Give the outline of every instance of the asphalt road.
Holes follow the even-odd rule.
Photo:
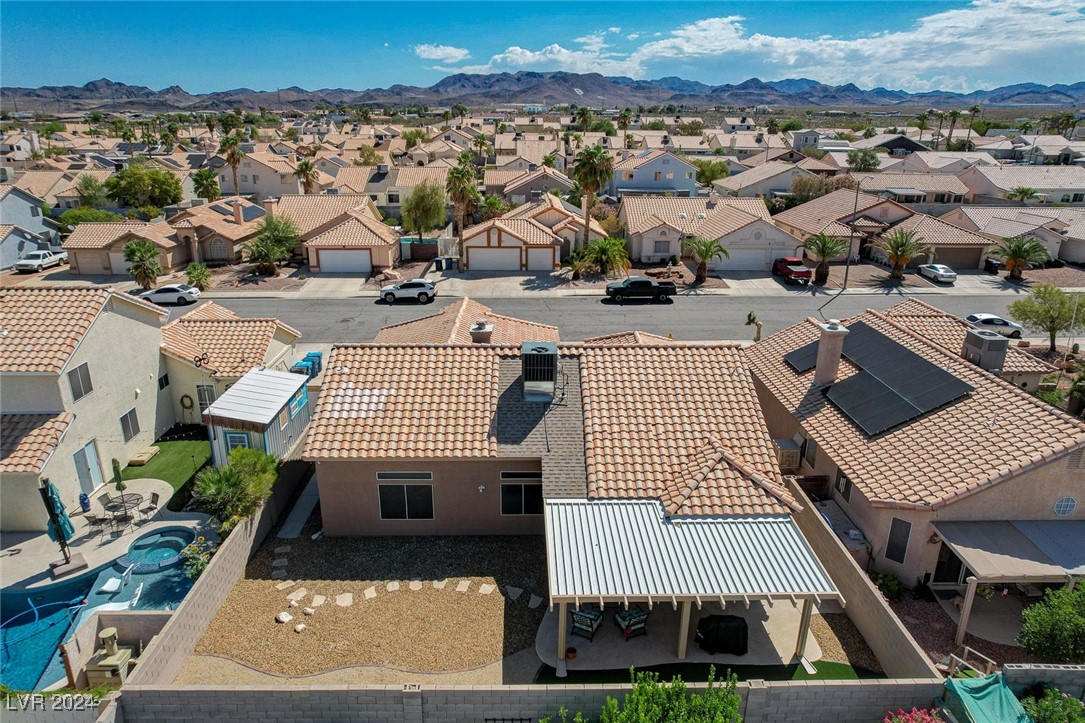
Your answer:
[[[622,306],[594,297],[509,298],[481,300],[497,313],[558,326],[562,339],[571,341],[627,330],[639,330],[686,340],[720,339],[725,340],[753,339],[753,328],[744,326],[748,312],[753,311],[764,326],[763,335],[773,333],[808,316],[818,316],[817,309],[828,297],[683,296],[667,304],[626,301]],[[371,298],[325,299],[230,299],[214,300],[244,317],[276,317],[302,332],[304,343],[370,342],[382,326],[430,315],[455,299],[442,297],[425,306],[403,301],[391,306]],[[980,311],[1002,315],[1014,297],[1005,295],[925,295],[920,298],[948,312],[961,316]],[[841,295],[824,309],[824,318],[845,318],[867,309],[884,309],[906,297],[895,293],[888,295]],[[171,309],[173,317],[184,311]]]

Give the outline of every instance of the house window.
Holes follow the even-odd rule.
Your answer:
[[[289,406],[291,420],[295,417],[305,405],[307,398],[307,390],[303,387],[297,392],[291,400]]]
[[[383,485],[378,485],[378,490],[381,519],[392,520],[434,519],[432,491],[432,485]]]
[[[1072,197],[1072,202],[1077,203],[1085,202],[1085,193],[1075,193]]]
[[[32,217],[39,217],[41,212],[39,207],[31,205],[30,209]]]
[[[910,535],[911,523],[897,518],[892,518],[891,527],[886,547],[885,555],[886,559],[903,564],[906,558],[908,544]]]
[[[393,481],[396,480],[402,481],[406,480],[417,481],[431,481],[433,477],[431,472],[405,471],[385,471],[376,473],[377,480]]]
[[[654,180],[657,181],[661,181],[662,179],[662,172],[655,172],[654,175]]]
[[[667,172],[664,177],[668,180],[673,180],[673,172]]]
[[[670,247],[669,241],[663,240],[658,240],[654,242],[654,254],[665,254],[669,253]]]
[[[804,437],[803,448],[803,456],[807,464],[812,468],[815,466],[818,448],[816,441],[810,437]]]
[[[222,174],[220,174],[220,181],[221,183],[225,183],[227,179],[226,180],[226,175]]]
[[[500,475],[501,480],[534,480],[541,481],[542,477],[542,471],[502,471]]]
[[[279,412],[278,418],[280,429],[284,429],[287,425],[289,421],[289,417],[286,409],[284,409]]]
[[[543,503],[542,484],[501,483],[501,515],[543,515]]]
[[[838,492],[845,501],[846,502],[850,502],[850,496],[852,492],[853,485],[849,477],[843,474],[838,468],[836,480],[836,488]]]
[[[132,440],[140,431],[136,410],[133,408],[120,418],[120,422],[122,429],[122,434],[123,438],[126,443]]]
[[[88,394],[93,390],[88,364],[84,363],[67,373],[73,397],[73,401],[77,401]]]
[[[630,171],[623,171],[622,175],[622,179],[626,181],[632,181],[634,178],[634,172]]]
[[[158,386],[159,390],[163,390],[169,386],[169,379],[168,374],[164,374],[159,377],[158,382]]]
[[[252,182],[255,184],[259,182],[259,176],[254,174],[252,177]]]
[[[387,197],[389,204],[396,204],[400,203],[400,197],[398,193],[389,193]]]
[[[196,390],[201,414],[207,410],[215,400],[216,396],[214,385],[197,385]]]
[[[688,172],[684,175],[687,180],[691,180],[693,178],[693,174],[692,172]]]
[[[1075,498],[1068,496],[1058,499],[1054,506],[1054,513],[1060,517],[1065,517],[1071,515],[1076,509],[1076,502]]]
[[[244,432],[225,432],[225,439],[227,454],[238,448],[250,448],[250,443],[249,433]]]
[[[248,178],[246,174],[241,174],[240,177],[240,181],[243,182],[247,182]]]

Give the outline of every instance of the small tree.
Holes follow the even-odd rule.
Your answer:
[[[689,159],[692,164],[698,169],[696,179],[698,183],[708,186],[712,185],[713,181],[729,176],[730,170],[728,164],[724,161],[720,161],[696,159]]]
[[[123,254],[125,262],[129,264],[127,271],[145,291],[151,289],[156,285],[157,278],[162,272],[157,248],[150,240],[134,240],[124,245]]]
[[[849,150],[846,156],[847,163],[852,172],[861,173],[865,173],[878,170],[880,166],[880,161],[877,153],[871,148]]]
[[[76,208],[70,209],[61,214],[59,220],[61,225],[66,231],[70,231],[77,225],[84,222],[116,222],[124,220],[121,215],[108,211],[81,206]]]
[[[1007,195],[1008,199],[1022,202],[1026,202],[1037,197],[1037,193],[1034,188],[1023,186],[1018,186],[1010,190]]]
[[[1054,352],[1056,348],[1056,340],[1058,332],[1073,331],[1083,326],[1082,319],[1078,314],[1085,315],[1085,306],[1079,306],[1082,296],[1078,294],[1069,294],[1059,288],[1049,284],[1038,284],[1029,296],[1012,302],[1008,308],[1010,316],[1031,331],[1046,333],[1049,340],[1049,351]]]
[[[818,234],[801,243],[801,248],[809,252],[817,261],[813,281],[814,285],[823,285],[827,283],[830,271],[829,264],[830,260],[848,251],[849,240],[842,237],[831,236],[824,234]]]
[[[447,196],[445,189],[437,183],[427,180],[415,187],[402,204],[401,212],[404,229],[410,232],[417,232],[420,243],[425,231],[437,228],[444,224],[446,218]]]
[[[1060,691],[1056,688],[1046,688],[1042,697],[1038,698],[1029,696],[1021,700],[1022,707],[1034,723],[1082,723],[1085,719],[1085,704],[1073,697]]]
[[[1051,258],[1045,246],[1034,238],[1019,236],[1006,239],[990,251],[989,255],[999,258],[1004,262],[1007,272],[1007,280],[1022,280],[1024,269],[1042,264]]]
[[[582,251],[582,256],[596,269],[601,273],[608,276],[623,273],[629,269],[631,264],[628,255],[624,239],[608,237],[601,239],[593,239]]]
[[[884,235],[876,242],[875,246],[885,252],[891,265],[889,279],[903,279],[905,266],[914,258],[929,251],[929,247],[921,236],[917,235],[915,231],[897,228]]]
[[[729,252],[715,239],[700,237],[685,241],[685,250],[695,257],[698,263],[695,276],[695,283],[702,284],[707,280],[709,262],[715,259],[722,259],[729,258]]]
[[[79,199],[80,205],[86,207],[94,209],[98,209],[105,205],[108,200],[108,196],[104,185],[93,176],[89,175],[80,175],[76,183],[74,190]]]
[[[184,196],[179,178],[170,171],[148,167],[140,164],[134,164],[118,172],[105,181],[104,186],[109,198],[121,206],[130,207],[142,207],[149,206],[162,207],[178,203]]]
[[[404,131],[401,137],[405,144],[405,149],[409,150],[428,141],[428,136],[424,129],[420,128],[411,128]]]
[[[1060,588],[1047,590],[1042,601],[1024,609],[1021,618],[1021,629],[1017,640],[1029,654],[1043,661],[1074,664],[1085,664],[1085,585],[1078,585],[1074,589]]]
[[[291,257],[299,239],[298,228],[291,219],[283,216],[271,216],[265,215],[258,226],[256,234],[252,239],[241,246],[247,260],[256,265],[257,273],[275,277],[278,273],[277,264]]]
[[[187,284],[202,291],[206,290],[210,285],[210,273],[206,264],[196,262],[189,264],[185,271]]]
[[[630,669],[632,688],[626,695],[622,703],[608,696],[599,718],[600,723],[644,723],[648,721],[681,721],[685,723],[711,723],[728,722],[741,723],[740,706],[741,698],[736,691],[737,676],[729,675],[718,684],[715,680],[715,666],[710,668],[706,690],[702,693],[689,692],[681,678],[677,675],[669,682],[661,682],[658,673],[637,673]]]
[[[230,453],[227,464],[220,468],[210,467],[203,470],[196,477],[192,496],[209,513],[220,521],[220,532],[224,534],[255,513],[270,494],[276,480],[279,463],[278,459],[259,450],[243,448],[237,448]]]

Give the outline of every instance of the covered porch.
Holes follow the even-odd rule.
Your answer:
[[[545,511],[550,610],[536,638],[539,657],[562,673],[569,669],[606,669],[663,664],[681,661],[778,665],[819,659],[822,651],[810,637],[810,620],[816,607],[827,601],[845,602],[789,515],[770,515],[673,519],[665,515],[662,505],[656,500],[550,500]],[[708,653],[695,643],[698,621],[710,615],[726,615],[741,619],[730,621],[745,628],[748,647],[746,654]],[[590,638],[572,634],[573,612],[586,609],[603,614]],[[647,614],[642,635],[624,635],[618,616],[635,608]],[[566,659],[570,646],[577,648],[575,660]]]
[[[1072,587],[1085,572],[1085,521],[1067,520],[993,521],[931,523],[958,567],[963,587],[959,595],[942,606],[958,625],[955,641],[957,645],[963,644],[966,632],[1002,644],[1014,644],[1020,627],[1020,612],[1029,599],[1039,599],[1045,586],[1060,585]]]

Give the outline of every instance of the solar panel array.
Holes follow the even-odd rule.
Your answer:
[[[244,221],[247,222],[263,216],[265,212],[263,208],[258,206],[244,206],[242,209],[242,216]]]
[[[827,398],[869,436],[880,434],[957,400],[973,391],[973,387],[862,322],[850,326],[844,341],[842,355],[862,370],[845,380],[831,384],[826,393]],[[816,367],[818,342],[815,341],[786,355],[784,360],[800,374]]]
[[[233,214],[232,210],[226,206],[222,205],[212,205],[211,209],[225,216],[232,216]]]

